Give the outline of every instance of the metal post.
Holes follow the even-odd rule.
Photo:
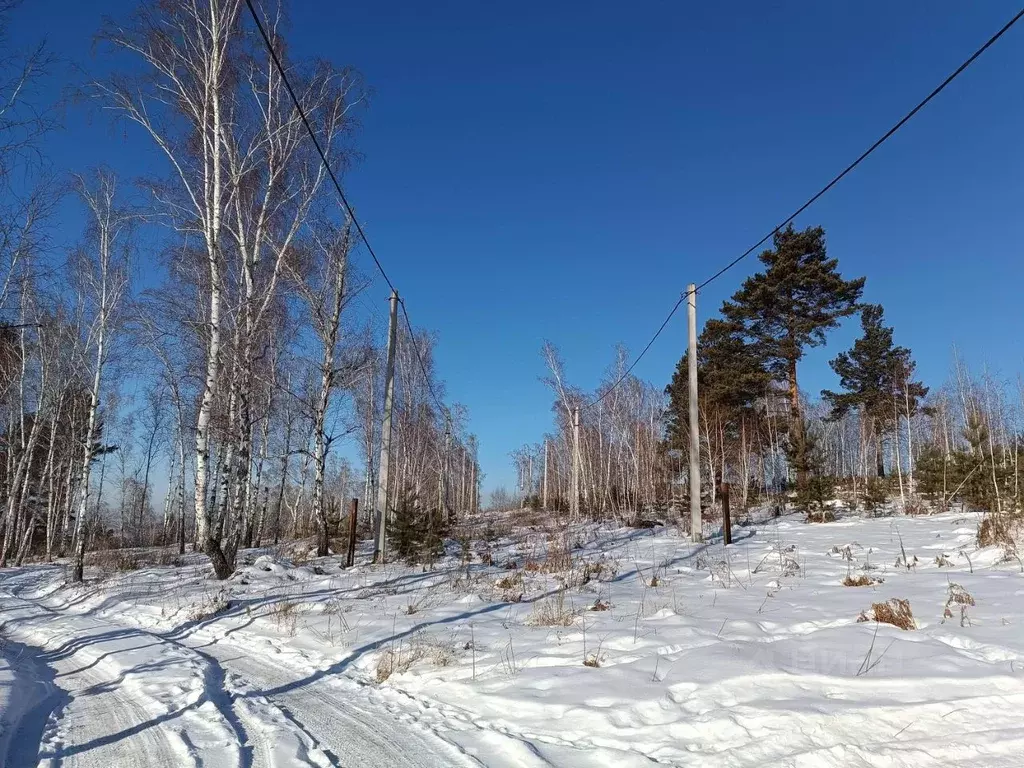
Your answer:
[[[572,520],[578,520],[580,513],[580,468],[581,460],[579,426],[579,407],[573,408],[573,460],[571,476],[570,507],[570,512]]]
[[[689,424],[690,441],[689,474],[690,507],[691,515],[691,541],[698,542],[702,541],[702,528],[700,482],[697,361],[696,301],[696,284],[690,284],[687,289],[688,319]]]
[[[377,492],[377,506],[375,518],[375,539],[374,562],[383,562],[385,558],[386,532],[388,501],[388,483],[392,430],[392,418],[394,395],[394,369],[399,297],[397,291],[393,289],[390,299],[389,331],[385,375],[385,393]]]
[[[358,506],[359,501],[358,498],[352,498],[350,505],[349,536],[346,563],[346,567],[350,568],[354,566],[354,561],[356,545]]]

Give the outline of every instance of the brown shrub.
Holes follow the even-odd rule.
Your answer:
[[[977,537],[977,543],[979,547],[985,547],[1000,544],[1006,546],[1013,546],[1014,543],[1009,530],[1002,518],[994,515],[986,515],[979,526]]]
[[[859,623],[873,620],[877,622],[890,624],[904,630],[916,630],[916,625],[909,601],[904,599],[892,598],[883,603],[874,603],[870,611],[862,612],[858,618]]]
[[[865,574],[855,576],[847,575],[842,582],[843,585],[849,587],[857,587],[870,586],[882,582],[882,580],[871,577]]]

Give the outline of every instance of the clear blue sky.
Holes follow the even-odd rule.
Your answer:
[[[538,349],[545,338],[562,348],[571,381],[592,389],[609,363],[617,341],[639,351],[688,281],[700,281],[750,245],[886,129],[1018,10],[1012,2],[862,2],[621,3],[341,2],[293,0],[292,45],[296,56],[322,56],[360,69],[375,92],[358,144],[366,157],[345,183],[376,249],[403,295],[415,323],[439,332],[438,365],[452,399],[468,405],[489,487],[511,481],[510,449],[539,439],[552,420]],[[830,250],[848,276],[867,275],[866,299],[883,303],[900,342],[912,348],[926,383],[939,384],[947,374],[954,343],[974,362],[1011,376],[1022,368],[1021,320],[1024,133],[1024,26],[1023,21],[897,136],[796,223],[825,226]],[[136,176],[155,162],[149,143],[135,131],[112,130],[106,118],[76,106],[50,148],[58,166],[80,170],[102,162]],[[100,25],[99,3],[29,0],[19,13],[18,34],[41,35],[88,71],[107,65],[93,57],[91,35]],[[677,320],[636,370],[645,379],[665,384],[684,346],[685,326]],[[812,393],[835,382],[825,361],[855,336],[855,321],[802,364],[802,385]],[[705,319],[757,264],[753,257],[705,291],[699,313]],[[134,2],[108,0],[103,12],[121,18]],[[386,290],[370,294],[383,306]]]

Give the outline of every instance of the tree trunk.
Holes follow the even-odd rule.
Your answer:
[[[876,474],[879,479],[885,479],[884,455],[883,438],[880,428],[876,427],[875,438]]]
[[[789,360],[788,381],[788,390],[790,406],[792,444],[797,448],[798,453],[797,457],[798,465],[796,476],[798,490],[806,487],[807,480],[806,459],[806,445],[799,393],[797,374],[797,361],[795,357]]]

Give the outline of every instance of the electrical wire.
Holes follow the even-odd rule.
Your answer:
[[[413,346],[420,369],[422,372],[430,394],[438,408],[444,416],[450,428],[451,418],[450,412],[437,396],[419,349],[410,319],[403,300],[400,300],[400,304],[406,327]]]
[[[390,279],[370,243],[345,194],[295,93],[269,36],[251,0],[246,0],[246,4],[280,77],[330,179],[349,218],[353,222],[360,237],[381,275],[393,293],[397,295],[397,290]],[[401,308],[416,356],[427,383],[429,392],[440,410],[450,423],[450,413],[436,395],[418,346],[404,301],[400,299]]]
[[[749,256],[834,187],[899,130],[933,99],[937,96],[1024,16],[1024,7],[924,98],[850,164],[792,213],[754,244],[693,289],[698,293]],[[688,295],[687,290],[680,297],[662,324],[640,354],[620,377],[596,400],[581,407],[586,409],[601,402],[624,381],[657,339]]]

